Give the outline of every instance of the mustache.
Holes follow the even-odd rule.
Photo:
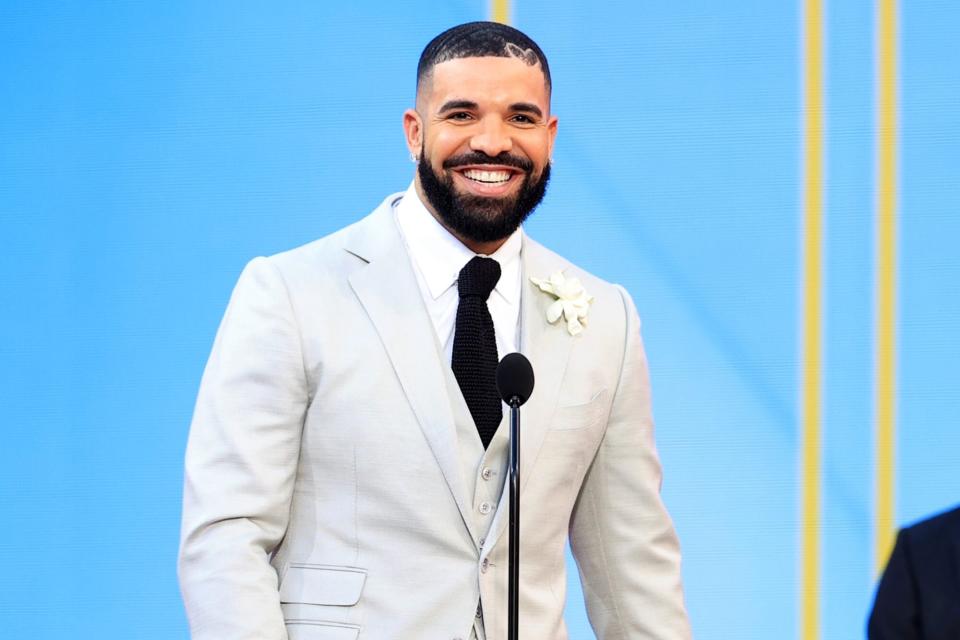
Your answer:
[[[441,166],[445,169],[450,169],[465,165],[496,165],[513,167],[529,173],[533,168],[533,163],[529,159],[511,155],[507,152],[503,152],[494,157],[478,152],[471,152],[452,157],[445,160]]]

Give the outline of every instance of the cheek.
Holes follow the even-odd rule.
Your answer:
[[[526,155],[535,165],[540,166],[545,164],[549,161],[551,150],[551,140],[549,135],[545,132],[538,132],[538,134],[529,136],[523,139],[520,146]]]
[[[428,138],[428,149],[432,159],[442,164],[443,160],[458,153],[462,152],[468,149],[468,137],[456,131],[446,130],[430,132],[434,134]]]

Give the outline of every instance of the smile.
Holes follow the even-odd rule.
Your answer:
[[[462,172],[466,178],[474,181],[487,184],[498,184],[507,182],[511,177],[511,173],[507,171],[489,171],[470,169]]]

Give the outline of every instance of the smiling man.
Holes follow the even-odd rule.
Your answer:
[[[538,384],[525,407],[522,440],[520,622],[522,638],[567,639],[563,615],[566,582],[564,552],[568,539],[578,564],[591,623],[599,639],[690,637],[681,588],[679,544],[659,494],[661,474],[654,443],[646,362],[634,304],[623,289],[593,277],[525,236],[520,226],[545,195],[558,119],[550,113],[551,77],[544,52],[523,33],[501,24],[480,22],[453,27],[427,44],[418,65],[416,105],[402,116],[406,140],[418,170],[406,192],[389,196],[373,213],[346,229],[289,252],[251,261],[236,286],[203,377],[187,449],[179,576],[194,638],[360,639],[505,638],[507,593],[506,470],[508,430],[493,374],[504,354],[521,350],[533,364]]]
[[[435,56],[446,40],[432,42],[424,53],[418,72],[417,108],[403,114],[408,146],[419,164],[415,184],[417,197],[444,227],[477,254],[491,254],[505,242],[543,198],[550,173],[549,159],[557,129],[557,118],[549,113],[550,81],[533,48],[506,50],[517,54],[508,56],[483,55],[443,60]]]

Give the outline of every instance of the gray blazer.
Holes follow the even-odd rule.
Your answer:
[[[179,578],[194,639],[384,640],[506,637],[507,557],[507,493],[484,488],[507,447],[507,428],[501,428],[485,453],[440,350],[391,208],[397,193],[366,218],[338,232],[292,251],[252,261],[241,275],[219,329],[201,385],[187,447]],[[647,369],[635,307],[624,289],[593,277],[524,236],[520,347],[536,369],[536,387],[522,414],[521,627],[523,637],[540,640],[567,639],[563,616],[566,584],[564,550],[568,536],[579,567],[591,623],[599,638],[690,638],[682,594],[679,544],[659,494],[661,471],[654,443]],[[558,270],[579,278],[594,299],[586,329],[577,337],[545,319],[551,297],[530,284],[529,276],[546,277]]]

